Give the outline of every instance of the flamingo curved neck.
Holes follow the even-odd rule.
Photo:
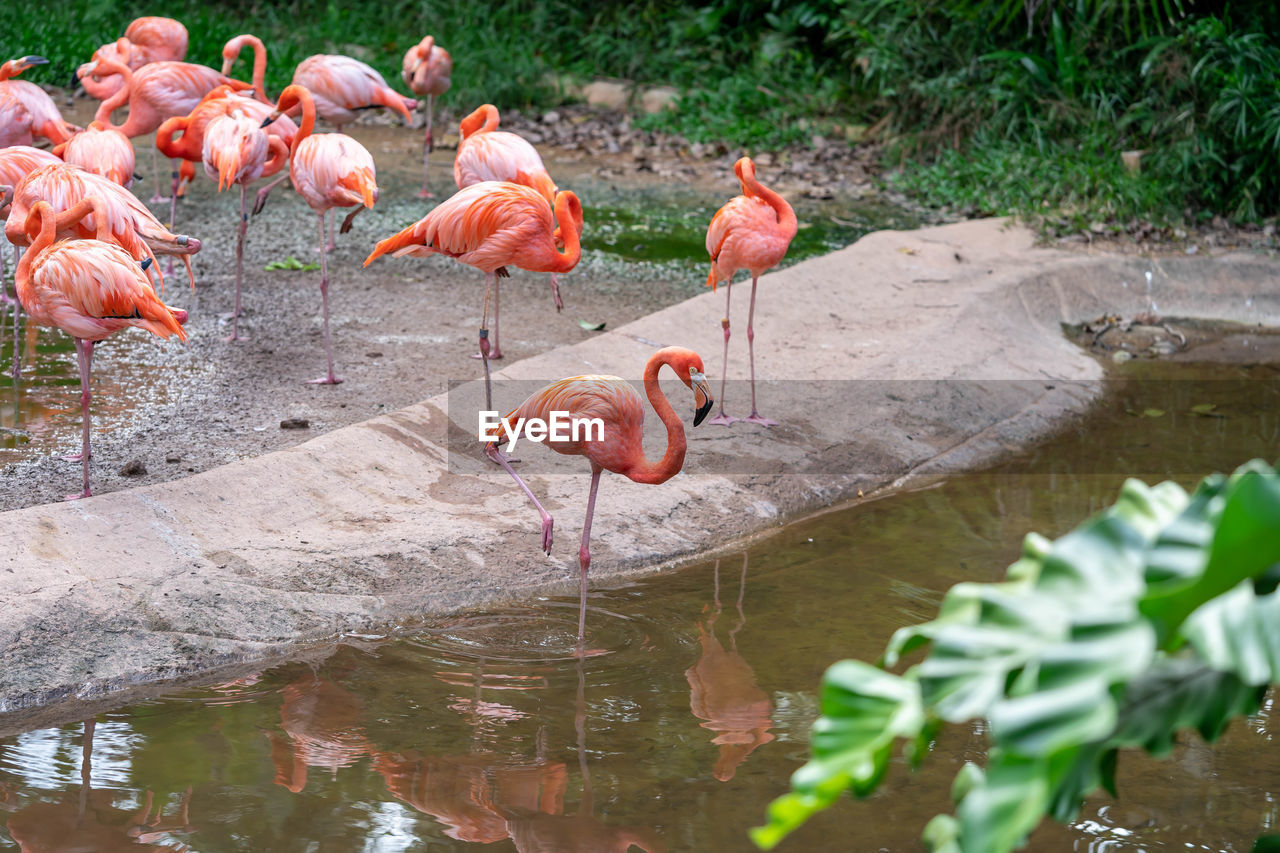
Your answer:
[[[626,476],[633,481],[648,484],[660,484],[669,479],[681,470],[687,449],[683,424],[658,384],[658,376],[662,366],[669,363],[666,357],[654,355],[645,366],[644,385],[648,399],[667,431],[667,445],[663,457],[654,463],[643,457],[643,450],[636,451],[642,458],[632,469],[626,472]]]
[[[314,103],[309,91],[301,87],[289,86],[282,95],[279,106],[282,113],[291,108],[296,104],[301,104],[302,110],[302,120],[299,124],[297,133],[294,135],[290,149],[290,159],[295,156],[302,141],[313,132],[316,118]]]
[[[112,124],[111,115],[115,110],[125,105],[129,100],[133,85],[133,71],[124,64],[100,62],[100,66],[105,66],[122,77],[123,84],[117,92],[101,103],[93,120],[102,122],[105,128],[115,130],[123,130],[128,121],[121,125]]]
[[[258,100],[267,103],[271,103],[265,91],[265,70],[267,62],[267,53],[264,43],[254,35],[241,36],[242,41],[247,43],[252,47],[254,54],[252,76],[252,83]]]
[[[764,201],[774,209],[779,225],[794,234],[798,228],[798,221],[792,207],[781,195],[760,183],[753,172],[741,176],[741,180],[744,194],[750,197],[757,197]]]

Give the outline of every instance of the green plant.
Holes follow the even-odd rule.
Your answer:
[[[820,717],[812,730],[812,759],[792,777],[792,791],[770,804],[767,824],[752,831],[755,842],[767,849],[847,790],[863,796],[876,789],[887,768],[893,745],[903,738],[913,764],[924,758],[931,736],[942,723],[986,718],[990,741],[986,768],[966,765],[953,784],[956,814],[936,816],[923,831],[931,851],[993,853],[1014,850],[1045,815],[1068,821],[1086,794],[1101,786],[1114,793],[1118,751],[1136,747],[1165,756],[1180,729],[1195,728],[1208,740],[1217,736],[1232,718],[1255,711],[1267,685],[1280,680],[1280,473],[1256,459],[1228,476],[1211,475],[1190,495],[1171,481],[1151,487],[1131,479],[1112,507],[1054,542],[1031,533],[1003,584],[959,584],[947,593],[936,620],[895,632],[882,663],[892,668],[917,649],[928,645],[928,655],[900,675],[857,661],[832,665],[823,680]]]

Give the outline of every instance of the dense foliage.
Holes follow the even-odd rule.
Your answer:
[[[923,831],[928,848],[941,853],[1004,853],[1018,847],[1046,814],[1063,821],[1073,818],[1085,796],[1100,786],[1114,793],[1118,751],[1135,747],[1165,756],[1181,729],[1194,728],[1206,739],[1214,739],[1234,717],[1255,711],[1267,686],[1280,680],[1280,473],[1258,460],[1228,476],[1209,476],[1191,496],[1175,483],[1127,482],[1114,506],[1054,542],[1031,533],[1004,583],[959,583],[947,593],[936,620],[896,631],[882,662],[888,669],[926,645],[929,654],[901,674],[852,660],[836,663],[823,678],[821,716],[812,731],[812,758],[792,779],[792,791],[770,805],[768,825],[752,831],[757,843],[770,848],[816,811],[826,808],[847,790],[864,796],[880,785],[896,741],[906,740],[912,761],[922,761],[939,724],[984,719],[990,745],[985,769],[966,764],[953,785],[956,814],[937,816]]]
[[[248,28],[272,46],[268,85],[278,90],[299,60],[314,52],[353,52],[392,78],[404,50],[428,31],[455,55],[455,85],[446,103],[468,106],[490,100],[503,108],[551,106],[564,97],[559,80],[605,76],[678,86],[683,94],[680,110],[641,119],[646,127],[680,132],[694,141],[722,141],[736,149],[808,144],[814,137],[885,140],[890,165],[903,165],[902,186],[928,201],[975,213],[1046,214],[1050,227],[1075,228],[1147,218],[1163,224],[1222,215],[1246,222],[1280,214],[1280,5],[1270,0],[733,0],[607,0],[586,4],[555,0],[504,0],[483,4],[397,0],[371,5],[360,0],[237,0],[218,4],[174,0],[161,10],[149,3],[66,0],[52,5],[21,0],[0,5],[0,28],[19,49],[45,54],[53,64],[29,73],[34,79],[64,84],[77,64],[138,14],[171,14],[189,25],[193,60],[216,64],[221,43]],[[1124,151],[1141,169],[1131,173],[1121,161]]]

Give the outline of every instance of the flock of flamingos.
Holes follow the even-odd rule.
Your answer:
[[[258,191],[251,211],[259,212],[273,188],[287,179],[318,217],[327,373],[313,382],[337,384],[329,332],[327,251],[332,249],[334,208],[352,208],[339,229],[346,234],[356,214],[379,200],[374,158],[358,141],[340,131],[363,109],[386,106],[410,122],[418,101],[397,94],[372,67],[348,56],[316,55],[303,60],[276,101],[267,97],[264,82],[267,53],[263,41],[246,33],[225,44],[221,70],[186,62],[187,30],[173,18],[146,17],[135,20],[120,40],[102,46],[76,74],[87,92],[102,101],[93,122],[83,131],[64,122],[51,99],[37,85],[12,78],[45,60],[32,54],[0,64],[0,217],[6,217],[5,236],[14,247],[16,303],[0,285],[0,302],[36,323],[59,328],[74,338],[81,379],[83,489],[69,498],[89,497],[90,367],[95,343],[129,326],[185,340],[186,313],[162,302],[164,280],[155,256],[182,257],[194,288],[189,257],[202,247],[199,239],[173,232],[177,201],[199,162],[221,190],[239,186],[235,318],[239,317],[249,185],[262,178],[279,177]],[[479,342],[488,408],[492,409],[488,361],[502,356],[497,334],[500,280],[511,266],[549,274],[557,308],[561,305],[555,276],[577,266],[584,209],[573,191],[559,190],[534,147],[516,134],[498,130],[499,111],[487,103],[463,119],[454,169],[458,192],[432,209],[420,221],[377,243],[364,265],[383,255],[446,255],[486,273]],[[714,405],[699,354],[670,346],[651,356],[643,373],[647,397],[667,429],[668,447],[657,463],[645,459],[641,444],[645,408],[638,392],[614,376],[580,376],[562,380],[533,395],[507,418],[548,418],[551,411],[604,419],[603,440],[549,443],[559,453],[582,455],[591,462],[592,477],[579,557],[583,597],[578,630],[583,630],[591,521],[601,472],[608,469],[641,483],[662,483],[681,470],[686,448],[683,425],[656,382],[662,365],[670,366],[695,395],[695,427]],[[770,426],[755,408],[753,322],[758,276],[781,261],[797,229],[796,215],[786,200],[757,181],[753,161],[744,157],[734,165],[743,192],[719,209],[708,227],[709,287],[726,282],[726,312],[722,321],[726,366],[730,333],[728,284],[740,268],[753,276],[747,335],[751,361],[752,413],[744,420]],[[429,199],[426,158],[432,148],[432,100],[449,89],[452,59],[429,35],[403,57],[403,81],[428,103],[421,196]],[[155,202],[170,202],[167,227],[128,188],[135,177],[132,138],[153,133],[156,152],[181,161],[167,198],[161,196],[157,169]],[[511,474],[542,516],[542,549],[550,554],[553,520],[494,443],[486,453]],[[251,84],[229,77],[244,47],[254,51]],[[317,115],[337,127],[337,132],[314,133]],[[736,420],[723,413],[723,375],[720,411],[709,423],[727,425]],[[118,108],[129,110],[124,125],[111,123]],[[53,151],[32,147],[36,136],[49,140]],[[492,342],[488,325],[491,299],[494,319]]]

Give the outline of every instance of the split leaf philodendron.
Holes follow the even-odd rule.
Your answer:
[[[1177,731],[1192,727],[1212,741],[1233,718],[1255,711],[1267,686],[1280,681],[1280,473],[1257,459],[1228,476],[1208,476],[1191,495],[1172,481],[1150,487],[1134,479],[1126,482],[1115,505],[1053,542],[1031,533],[1003,583],[960,583],[948,591],[935,621],[897,630],[879,667],[854,661],[837,662],[823,677],[820,717],[812,730],[812,759],[792,776],[792,790],[769,805],[767,825],[751,830],[756,843],[767,850],[846,791],[862,796],[873,792],[885,774],[895,741],[906,740],[908,757],[918,763],[938,725],[985,718],[990,741],[986,768],[965,765],[952,788],[956,814],[936,816],[922,831],[928,848],[936,853],[1000,853],[1018,848],[1046,814],[1060,821],[1072,820],[1085,796],[1101,786],[1114,794],[1118,749],[1139,747],[1161,757],[1171,751]],[[927,645],[928,655],[900,675],[887,671],[911,652]]]

